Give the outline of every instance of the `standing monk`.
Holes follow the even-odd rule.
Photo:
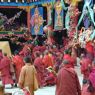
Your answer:
[[[68,64],[69,66],[69,61],[68,60],[64,60],[63,62],[64,64],[60,70],[57,77],[56,91],[56,95],[81,95],[81,91],[79,82],[78,77],[76,73],[73,68],[69,67]]]
[[[10,72],[11,74],[10,69],[10,65],[11,61],[10,60],[7,56],[7,54],[4,54],[4,56],[0,63],[0,67],[1,79],[3,83],[3,85],[9,84],[13,84],[13,82]]]
[[[94,57],[94,46],[93,46],[91,41],[88,41],[86,44],[87,57],[90,58],[91,61],[93,61]]]
[[[63,57],[63,59],[65,59],[69,61],[69,66],[73,68],[74,68],[75,64],[75,59],[72,57],[71,56],[69,50],[67,50],[63,53],[65,53]]]
[[[38,84],[36,76],[37,74],[35,67],[33,66],[31,62],[31,58],[29,57],[27,57],[24,59],[26,64],[24,64],[26,65],[22,67],[20,75],[18,85],[19,83],[20,88],[23,88],[28,87],[31,94],[32,95],[34,95],[34,91],[38,89]]]
[[[31,50],[29,46],[27,45],[29,44],[25,44],[25,45],[22,50],[19,54],[23,56],[22,57],[30,56],[31,54]]]
[[[15,65],[16,75],[17,83],[19,78],[19,77],[22,66],[24,66],[24,62],[21,56],[18,55],[18,50],[17,52],[16,50],[15,55],[13,58],[13,64]]]
[[[92,61],[84,55],[80,62],[81,66],[81,72],[83,75],[83,84],[86,84],[88,80],[90,72],[91,72],[92,65]]]
[[[37,53],[36,54],[36,59],[34,61],[34,65],[37,71],[37,75],[40,88],[41,87],[42,87],[44,83],[44,65],[42,61],[42,57],[41,59],[40,54],[39,52]]]

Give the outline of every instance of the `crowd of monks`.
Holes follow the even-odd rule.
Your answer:
[[[64,59],[68,60],[69,62],[68,66],[67,67],[73,68],[78,65],[77,62],[79,60],[81,71],[81,72],[83,75],[83,81],[84,85],[85,83],[88,79],[91,72],[91,71],[95,71],[93,68],[92,63],[95,62],[95,39],[94,41],[90,41],[86,42],[86,44],[85,48],[81,48],[80,44],[77,42],[73,42],[72,40],[65,43],[64,42],[65,46],[64,44],[65,47],[58,48],[56,45],[49,45],[47,42],[41,46],[37,45],[32,45],[34,44],[28,43],[24,44],[23,48],[19,51],[15,50],[14,54],[10,57],[5,53],[2,52],[2,50],[0,50],[0,79],[1,79],[4,86],[7,84],[11,84],[12,86],[16,86],[17,82],[18,83],[21,70],[21,69],[25,64],[24,60],[23,59],[27,56],[31,57],[33,65],[35,66],[37,73],[37,78],[39,86],[39,88],[46,86],[52,86],[56,84],[57,76],[57,75],[59,71],[62,67],[63,64],[62,63]],[[84,94],[82,95],[86,95],[88,94]]]

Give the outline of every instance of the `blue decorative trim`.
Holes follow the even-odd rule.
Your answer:
[[[23,3],[17,2],[19,3],[13,2],[0,2],[0,6],[30,6],[42,4],[50,2],[54,2],[56,0],[40,0],[42,1],[37,1],[28,3],[26,2],[27,3]]]
[[[27,3],[21,3],[9,2],[0,2],[0,6],[29,6],[29,4]]]
[[[29,6],[42,4],[52,2],[56,1],[54,0],[42,0],[39,2],[31,2],[30,1]]]

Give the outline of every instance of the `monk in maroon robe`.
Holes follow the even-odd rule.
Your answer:
[[[45,72],[46,73],[45,80],[45,84],[43,85],[48,86],[52,86],[56,84],[56,73],[53,69],[52,67],[48,67]]]
[[[42,61],[42,58],[40,56],[40,52],[38,53],[37,51],[36,55],[36,59],[34,61],[34,65],[36,69],[37,73],[38,80],[39,84],[39,87],[43,87],[44,81],[44,65]]]
[[[89,79],[88,77],[89,81],[85,84],[83,85],[82,90],[82,95],[95,95],[95,89],[90,89],[92,88],[90,87],[95,88],[95,61],[93,61],[92,64],[92,69],[90,74],[89,75]]]
[[[52,55],[50,55],[47,51],[43,59],[43,62],[46,68],[50,66],[54,67],[53,66],[53,60]]]
[[[91,68],[92,62],[89,58],[86,57],[82,58],[82,59],[80,63],[81,63],[81,73],[83,74],[83,78],[85,81],[88,80],[89,75],[91,71]]]
[[[57,79],[56,90],[56,94],[54,95],[81,95],[81,90],[79,82],[78,77],[76,73],[73,68],[71,68],[67,65],[69,65],[69,61],[68,60],[64,60],[63,63],[64,64],[61,68],[58,74]]]
[[[4,56],[0,63],[0,67],[1,79],[3,83],[3,85],[9,84],[13,84],[13,82],[10,70],[10,66],[11,62],[9,58],[8,59],[7,54],[4,54]]]
[[[19,54],[23,57],[25,57],[31,55],[31,51],[30,47],[26,44],[23,48],[21,52]]]
[[[91,59],[93,62],[94,56],[94,48],[92,44],[92,42],[87,42],[86,45],[87,57]]]
[[[19,78],[19,77],[22,66],[24,66],[24,62],[21,56],[18,55],[18,51],[15,56],[13,58],[13,63],[15,66],[16,73],[16,77],[17,83]]]
[[[64,55],[63,59],[67,59],[70,63],[69,62],[69,66],[70,64],[73,69],[75,65],[75,59],[68,54],[64,54]]]
[[[55,62],[53,69],[54,67],[54,69],[57,73],[62,63],[63,56],[61,52],[58,52],[52,56],[54,56],[54,64]]]

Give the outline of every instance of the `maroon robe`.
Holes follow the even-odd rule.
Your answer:
[[[15,66],[16,73],[17,83],[19,78],[19,77],[22,66],[24,66],[24,62],[22,58],[23,57],[21,57],[18,55],[17,55],[13,57],[13,63]]]
[[[10,72],[10,66],[11,60],[10,62],[9,58],[4,56],[2,60],[1,61],[0,65],[1,79],[4,85],[7,84],[13,84],[13,82]]]
[[[88,89],[89,85],[88,84],[84,84],[82,88],[82,92],[81,95],[95,95],[95,93],[88,92]]]
[[[45,55],[43,59],[43,62],[46,68],[50,66],[53,67],[53,60],[52,56],[46,55]]]
[[[94,92],[91,92],[88,90],[89,84],[90,83],[87,83],[83,85],[82,90],[82,95],[95,95],[95,89]],[[91,71],[90,76],[89,74],[89,79],[91,83],[92,84],[93,84],[94,89],[95,87],[94,88],[95,84],[95,66]]]
[[[56,84],[56,75],[52,72],[48,72],[45,74],[47,74],[45,78],[45,84],[43,85],[48,86],[52,86]]]
[[[57,78],[56,91],[56,95],[81,95],[81,91],[79,81],[76,73],[73,68],[62,67],[59,72]]]
[[[44,83],[44,65],[42,61],[42,58],[38,57],[34,60],[34,65],[36,69],[37,73],[37,77],[39,84],[40,87],[42,87]]]
[[[93,62],[94,56],[94,48],[92,44],[92,42],[87,42],[86,45],[87,57],[91,59]]]
[[[88,58],[83,58],[81,61],[81,73],[83,74],[83,78],[86,79],[88,79],[89,75],[91,71],[91,67],[92,61]]]
[[[69,64],[69,66],[70,64],[73,69],[75,65],[75,59],[68,54],[65,54],[63,58],[64,59],[68,60],[70,62]]]
[[[19,54],[23,57],[25,57],[31,55],[31,51],[29,46],[27,45],[25,45],[22,50]]]

